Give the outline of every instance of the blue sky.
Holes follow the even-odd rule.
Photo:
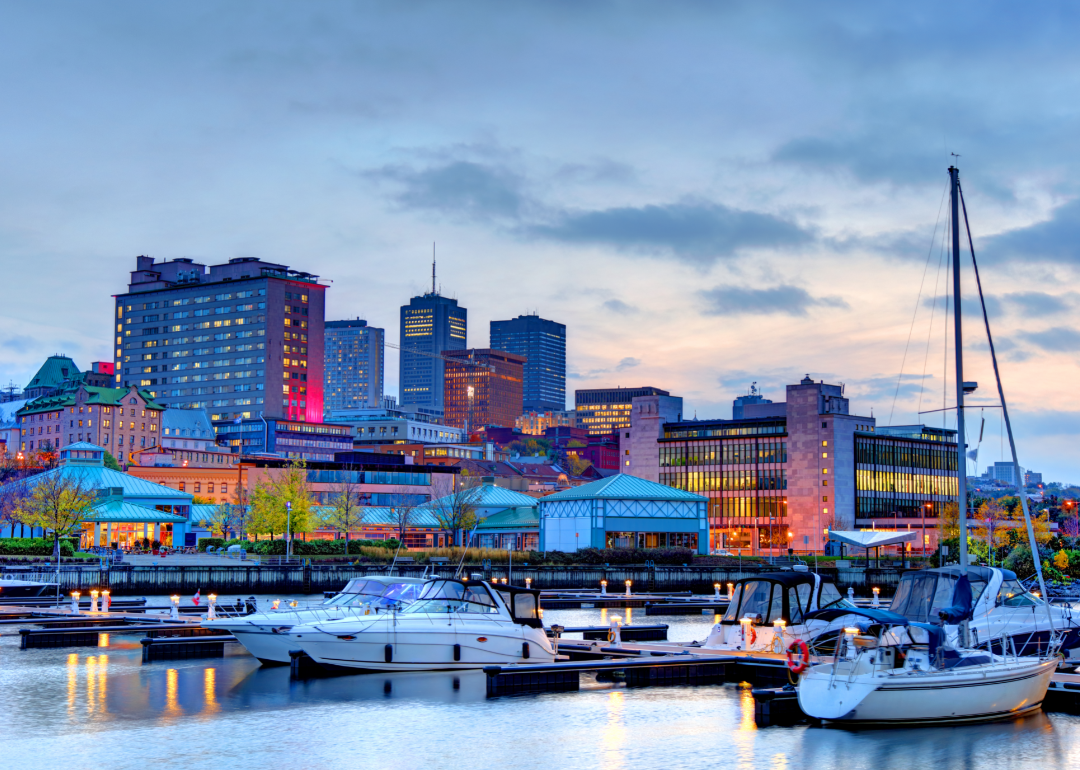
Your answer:
[[[691,415],[730,417],[730,401],[756,380],[774,399],[805,374],[846,385],[854,411],[897,423],[915,421],[947,393],[939,212],[952,151],[959,159],[1024,464],[1057,479],[1078,481],[1075,445],[1080,413],[1075,397],[1080,328],[1075,316],[1080,237],[1077,11],[1063,3],[1030,9],[1011,3],[901,4],[472,2],[26,3],[0,1],[0,251],[7,277],[0,344],[0,378],[23,385],[48,353],[67,352],[81,365],[109,357],[110,295],[123,289],[137,254],[215,261],[254,255],[330,277],[329,317],[364,317],[397,341],[397,307],[429,281],[431,243],[438,243],[440,285],[470,309],[470,345],[487,346],[487,321],[533,311],[568,324],[570,387],[657,385],[684,396]],[[992,374],[971,306],[967,375],[983,384],[974,401],[994,404]],[[1000,459],[996,410],[988,410],[982,462]],[[387,391],[396,393],[396,356],[389,356]]]

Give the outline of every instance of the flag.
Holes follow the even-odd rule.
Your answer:
[[[197,589],[193,597],[193,604],[197,606],[200,602],[200,597],[201,589]]]

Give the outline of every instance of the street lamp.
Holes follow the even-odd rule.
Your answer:
[[[927,511],[932,511],[932,503],[928,503],[922,508],[923,516],[922,521],[923,541],[924,539],[922,553],[924,559],[926,555],[926,529],[925,525],[926,521]]]
[[[286,549],[286,559],[288,560],[291,555],[291,501],[286,501],[287,515]]]

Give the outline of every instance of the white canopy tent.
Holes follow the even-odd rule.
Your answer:
[[[862,530],[864,531],[829,531],[829,540],[856,547],[865,549],[869,560],[869,549],[874,548],[879,549],[880,547],[894,545],[901,545],[906,542],[916,541],[919,533],[912,531]],[[878,559],[881,554],[878,550]]]

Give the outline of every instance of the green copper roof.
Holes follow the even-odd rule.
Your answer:
[[[640,478],[624,474],[620,474],[556,493],[542,498],[542,503],[562,501],[601,499],[613,499],[698,502],[707,501],[705,497]]]
[[[537,506],[520,506],[505,509],[483,518],[478,525],[478,530],[493,529],[520,528],[530,527],[539,528],[539,518]]]
[[[484,484],[470,491],[468,501],[476,508],[503,508],[523,506],[528,507],[536,507],[537,499],[525,494],[490,484]],[[425,504],[421,507],[426,509],[437,505],[440,500],[449,501],[451,495]]]
[[[158,498],[171,500],[170,504],[182,504],[190,502],[192,495],[169,487],[145,480],[101,466],[65,465],[45,473],[30,477],[26,481],[32,488],[39,480],[58,473],[79,479],[90,489],[100,489],[121,488],[125,498]]]
[[[363,524],[368,525],[397,526],[396,512],[389,507],[382,507],[366,506],[362,508],[364,512]],[[412,512],[409,523],[413,527],[436,528],[440,526],[436,517],[432,511],[416,507]],[[312,517],[317,520],[323,520],[332,510],[332,506],[311,506]]]
[[[18,416],[54,411],[75,405],[77,390],[49,396],[43,396],[29,402],[18,412]],[[123,400],[129,393],[129,388],[111,388],[91,386],[81,386],[87,393],[86,405],[117,406],[122,405]],[[146,403],[145,408],[164,412],[165,407],[155,402],[149,392],[139,389],[138,394]]]
[[[50,356],[38,371],[26,387],[28,389],[44,387],[53,388],[57,387],[66,380],[80,374],[79,369],[70,358],[63,356]]]
[[[118,500],[112,500],[93,507],[90,513],[83,521],[92,523],[96,522],[101,523],[111,522],[116,523],[183,523],[187,520],[181,516],[135,504]]]

